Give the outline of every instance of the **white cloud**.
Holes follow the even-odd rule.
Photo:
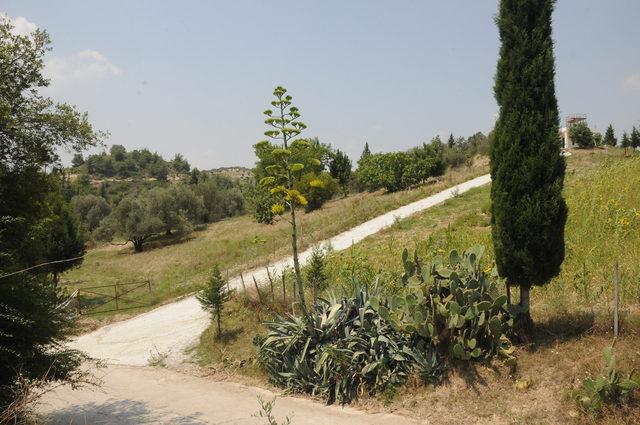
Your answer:
[[[633,90],[640,90],[640,73],[636,73],[634,74],[630,74],[625,77],[624,80],[623,84],[626,89]]]
[[[110,62],[104,55],[97,51],[93,50],[85,50],[63,57],[52,57],[45,61],[45,76],[50,79],[53,86],[69,83],[84,83],[111,77],[117,77],[123,72],[115,65]]]
[[[36,24],[26,19],[25,17],[19,16],[14,19],[11,18],[5,14],[0,13],[0,19],[5,20],[11,21],[13,28],[11,32],[15,35],[20,35],[24,36],[28,35],[34,31],[38,28]]]

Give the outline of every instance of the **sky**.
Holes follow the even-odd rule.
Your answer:
[[[406,149],[430,140],[435,134],[467,137],[478,131],[490,132],[498,110],[493,94],[493,80],[500,43],[494,21],[498,2],[486,0],[385,0],[228,0],[224,1],[94,0],[0,0],[0,12],[14,20],[17,32],[45,28],[52,38],[52,51],[47,55],[45,71],[52,85],[43,92],[55,99],[73,104],[88,113],[95,128],[111,132],[106,144],[121,144],[130,149],[145,147],[169,157],[181,152],[193,166],[203,169],[237,165],[252,166],[255,161],[252,145],[265,138],[262,112],[269,107],[275,85],[286,86],[308,127],[305,133],[346,152],[356,162],[366,141],[374,152]],[[591,126],[603,131],[612,122],[618,136],[640,121],[640,0],[559,0],[554,15],[556,90],[561,114],[586,113]]]

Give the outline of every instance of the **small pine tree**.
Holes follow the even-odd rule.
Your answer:
[[[613,147],[617,145],[617,140],[615,136],[614,130],[611,124],[607,127],[603,141],[604,145],[611,146]]]
[[[450,134],[449,139],[448,137],[447,145],[449,149],[453,149],[455,146],[455,139],[453,135],[454,134]]]
[[[213,268],[206,287],[197,294],[196,297],[201,304],[202,308],[210,312],[215,319],[217,324],[217,338],[221,338],[221,316],[225,303],[229,300],[231,293],[227,286],[227,282],[223,279],[217,263]]]
[[[318,248],[314,248],[310,259],[306,277],[311,289],[314,303],[316,302],[318,293],[325,288],[328,280],[325,269],[325,256],[322,250]]]
[[[625,154],[626,156],[627,150],[630,146],[631,148],[631,140],[627,133],[625,132],[624,131],[621,141],[621,147],[624,148]]]
[[[640,147],[640,131],[637,130],[635,126],[632,129],[630,139],[630,147],[635,150],[636,149]]]

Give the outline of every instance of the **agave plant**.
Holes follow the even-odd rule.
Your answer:
[[[267,336],[256,340],[259,350],[259,360],[268,373],[273,383],[293,391],[300,391],[325,398],[328,403],[337,402],[346,403],[363,394],[373,394],[386,388],[403,384],[412,371],[416,371],[426,378],[436,379],[441,371],[434,350],[414,350],[411,336],[396,330],[371,307],[369,285],[362,286],[354,282],[354,293],[351,297],[331,295],[319,301],[310,313],[314,334],[310,335],[306,325],[301,319],[294,316],[278,317],[266,324],[268,331]],[[380,292],[376,286],[374,293]]]

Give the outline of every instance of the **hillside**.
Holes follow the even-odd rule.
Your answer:
[[[257,224],[248,214],[227,219],[201,227],[186,238],[163,236],[151,242],[144,252],[135,254],[129,245],[106,245],[90,250],[81,266],[66,273],[62,278],[70,290],[117,283],[122,284],[149,279],[152,284],[152,294],[143,291],[130,294],[144,303],[154,305],[193,291],[201,286],[214,264],[218,264],[223,273],[233,276],[241,271],[261,266],[271,260],[287,256],[290,252],[290,229],[284,220],[271,225]],[[333,200],[324,205],[322,209],[300,215],[299,230],[301,250],[381,214],[487,172],[488,166],[486,160],[480,160],[469,166],[464,166],[450,170],[436,181],[414,189],[387,194],[380,191],[372,193],[364,192]],[[113,288],[106,288],[104,297],[94,296],[88,301],[96,302],[113,292]]]
[[[429,388],[416,383],[377,399],[359,400],[362,407],[395,411],[437,424],[474,420],[483,423],[639,423],[640,409],[637,405],[607,412],[606,419],[585,417],[577,411],[574,403],[565,399],[564,392],[585,377],[602,375],[604,368],[601,350],[612,342],[612,324],[613,262],[617,259],[620,263],[622,319],[621,334],[615,344],[617,367],[627,371],[640,367],[637,349],[640,339],[637,330],[640,323],[640,266],[637,261],[640,255],[640,193],[632,189],[640,186],[640,157],[623,157],[619,150],[575,151],[569,160],[564,194],[570,210],[566,231],[567,252],[561,275],[545,286],[532,291],[532,316],[537,325],[531,340],[520,342],[517,352],[517,368],[510,369],[498,364],[478,365],[454,372],[445,385]],[[347,250],[331,255],[328,266],[332,290],[348,289],[352,273],[366,281],[379,274],[388,291],[392,291],[402,270],[400,256],[403,248],[416,249],[423,258],[481,243],[487,247],[485,267],[491,270],[493,263],[489,218],[489,187],[484,187],[461,195],[439,206],[399,222],[392,227],[366,239]],[[237,373],[249,382],[264,385],[266,377],[252,361],[255,355],[252,339],[262,328],[261,322],[270,315],[238,298],[231,302],[225,317],[225,325],[232,336],[222,343],[215,340],[213,328],[203,334],[198,352],[201,363],[210,365],[216,370]]]

